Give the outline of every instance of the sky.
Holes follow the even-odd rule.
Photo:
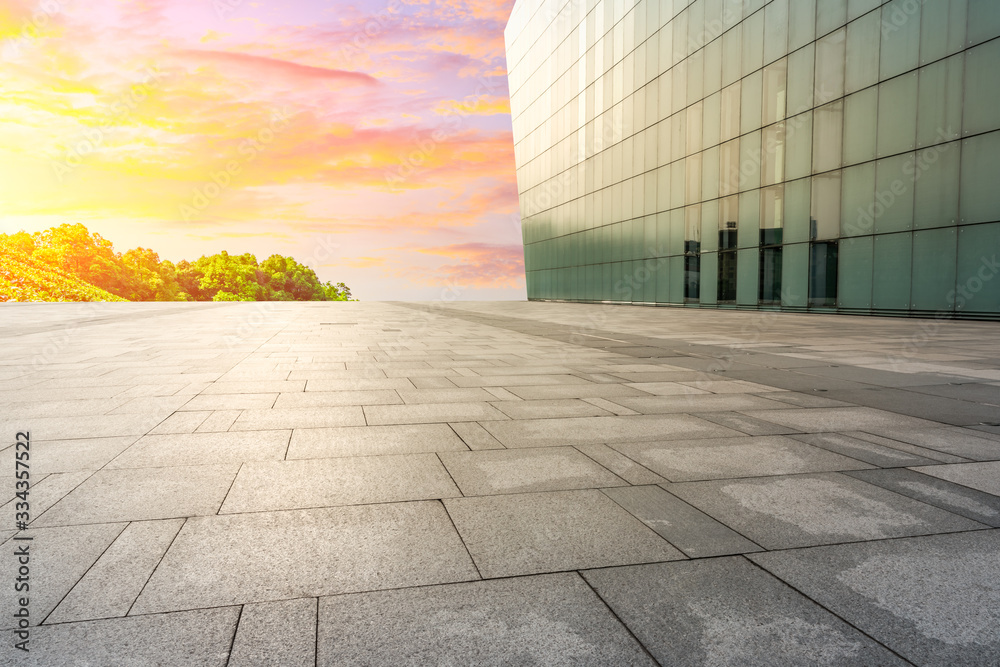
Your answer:
[[[525,287],[503,35],[513,0],[0,0],[0,232],[37,231],[66,222],[80,222],[114,242],[118,251],[144,246],[175,262],[218,252],[290,255],[315,269],[322,281],[345,282],[361,300],[455,300],[524,299]]]

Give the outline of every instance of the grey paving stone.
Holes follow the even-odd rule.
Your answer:
[[[704,380],[700,381],[687,381],[682,384],[701,390],[710,392],[716,394],[734,394],[783,392],[784,390],[763,384],[755,383],[742,380]]]
[[[236,475],[238,464],[113,470],[107,469],[95,473],[36,520],[35,524],[41,526],[58,526],[76,524],[175,518],[216,513]]]
[[[280,394],[274,404],[273,408],[319,408],[324,407],[399,404],[403,402],[397,392],[392,390],[358,390],[356,391],[340,391],[322,392],[314,391]]]
[[[569,417],[608,416],[610,412],[594,405],[578,399],[558,399],[554,400],[519,400],[515,402],[497,402],[492,404],[512,419],[558,418]]]
[[[77,472],[50,474],[36,472],[29,481],[30,522],[34,522],[39,516],[77,487],[93,474],[90,470]],[[3,516],[5,525],[14,525],[16,504],[20,499],[14,496],[18,490],[12,476],[5,480],[9,485],[3,491],[3,497],[12,499],[0,508],[0,516]]]
[[[454,388],[456,385],[449,379],[445,377],[425,377],[421,378],[414,378],[408,379],[412,386],[418,389],[439,389]]]
[[[8,592],[0,601],[0,629],[6,630],[15,626],[13,614],[17,600],[14,585],[18,572],[19,563],[13,554],[24,545],[28,545],[29,558],[28,591],[30,622],[32,626],[40,624],[126,526],[122,523],[81,526],[70,526],[55,528],[31,528],[17,537],[32,537],[31,541],[11,539],[4,547],[4,557],[0,563],[0,571],[8,583]],[[4,651],[10,638],[6,636]]]
[[[843,667],[908,664],[830,613],[740,557],[718,559],[634,566],[584,572],[585,578],[662,665],[673,667],[711,665],[835,665]]]
[[[474,580],[479,577],[446,512],[438,501],[417,502],[189,518],[132,609],[131,615],[165,611],[257,602]]]
[[[30,652],[20,658],[18,664],[46,667],[83,667],[92,665],[142,667],[159,667],[166,665],[181,667],[225,667],[240,608],[230,607],[137,617],[43,626],[33,632]]]
[[[759,436],[764,435],[781,435],[795,433],[795,429],[750,417],[740,413],[730,412],[706,413],[698,412],[699,418],[751,435]]]
[[[265,665],[288,667],[313,667],[316,662],[317,599],[305,598],[283,601],[249,604],[243,607],[227,667],[255,667]]]
[[[75,472],[99,469],[138,439],[136,435],[125,437],[69,440],[31,441],[30,464],[33,477],[40,474]],[[5,472],[14,470],[14,448],[10,447],[0,452],[0,469]]]
[[[971,463],[929,466],[913,468],[918,472],[949,481],[996,496],[1000,496],[1000,462],[985,462],[983,463]]]
[[[752,560],[915,664],[933,666],[970,665],[995,665],[1000,651],[1000,586],[1000,530],[834,546],[751,555]]]
[[[397,394],[405,404],[458,403],[486,402],[496,400],[494,395],[481,388],[446,388],[444,389],[421,389],[399,390]]]
[[[898,440],[860,431],[847,431],[843,435],[860,440],[883,446],[887,448],[905,452],[943,463],[954,463],[966,462],[970,460],[963,457],[909,444]]]
[[[507,386],[508,391],[522,399],[529,400],[584,398],[601,398],[636,397],[649,396],[646,393],[622,384],[592,384],[588,383],[575,385],[519,386]]]
[[[59,623],[125,616],[136,599],[163,555],[183,524],[182,519],[131,522],[59,604],[47,619],[47,623]]]
[[[403,390],[415,388],[413,383],[405,378],[394,378],[372,379],[356,378],[354,379],[336,379],[308,380],[306,386],[306,392],[362,391],[377,390]]]
[[[684,556],[602,493],[596,489],[468,498],[447,499],[443,502],[483,577],[489,578],[678,559]]]
[[[465,443],[470,450],[481,450],[504,449],[504,446],[479,424],[475,422],[456,422],[448,424],[452,429]],[[460,449],[455,447],[455,451],[463,451]]]
[[[150,468],[176,466],[205,465],[251,461],[284,459],[292,431],[273,430],[268,431],[201,433],[145,436],[108,464],[108,469],[123,468]]]
[[[501,387],[489,387],[484,389],[497,400],[502,401],[522,401],[522,399],[508,390]]]
[[[699,558],[761,551],[760,547],[707,515],[655,485],[603,489],[605,494],[689,557]]]
[[[201,394],[193,397],[180,409],[186,411],[206,411],[229,410],[260,409],[268,409],[272,407],[279,395],[278,393],[244,393],[240,394]]]
[[[767,397],[770,399],[804,408],[848,407],[852,405],[849,403],[839,401],[824,397],[823,393],[802,393],[795,391],[787,391],[773,394]]]
[[[624,481],[580,452],[570,447],[512,450],[493,450],[470,452],[446,452],[439,454],[441,459],[465,496],[472,496],[605,487],[624,485]]]
[[[107,411],[107,414],[144,414],[158,412],[164,412],[169,413],[177,410],[191,399],[187,396],[152,396],[150,397],[140,397],[129,400],[117,408]]]
[[[803,443],[784,436],[744,436],[737,438],[709,439],[690,441],[627,443],[614,444],[613,448],[671,481],[678,482],[713,479],[738,478],[871,468],[868,464]]]
[[[725,481],[691,482],[666,486],[667,490],[767,549],[781,549],[849,541],[872,540],[984,528],[979,523],[838,473],[826,473]]]
[[[340,407],[312,408],[278,408],[258,410],[244,410],[231,428],[232,431],[260,431],[282,429],[339,427],[348,426],[362,426],[366,424],[363,408],[358,406]]]
[[[578,575],[568,573],[321,598],[318,665],[415,665],[419,664],[504,666],[635,665],[656,665]]]
[[[839,433],[819,433],[815,434],[801,434],[793,436],[797,440],[838,453],[884,468],[901,467],[933,463],[933,460],[904,451],[874,443]]]
[[[10,403],[5,406],[5,416],[23,419],[40,418],[55,416],[90,416],[104,414],[126,403],[129,399],[111,398],[90,398],[92,399],[69,400],[46,400]]]
[[[927,395],[907,390],[879,387],[860,390],[830,391],[831,398],[848,401],[857,404],[954,425],[973,425],[996,417],[998,410],[996,406],[982,404],[936,396]]]
[[[706,394],[689,394],[680,396],[616,397],[610,400],[643,414],[662,414],[757,410],[768,411],[778,409],[790,409],[788,405],[755,395],[743,394],[728,394],[724,395]]]
[[[465,451],[467,447],[448,424],[422,424],[418,425],[403,425],[314,429],[294,429],[287,455],[287,459],[300,459],[351,456],[369,456],[389,454],[406,454],[443,451]]]
[[[488,375],[469,377],[455,377],[451,380],[459,387],[503,387],[507,388],[533,386],[558,386],[591,384],[586,380],[572,375]]]
[[[370,406],[364,407],[364,413],[369,425],[390,425],[491,420],[505,420],[509,418],[488,403],[452,403],[448,404],[426,404]]]
[[[195,433],[206,433],[223,432],[228,431],[242,412],[241,410],[220,410],[212,412],[206,420],[196,429]]]
[[[208,411],[186,411],[184,412],[175,412],[149,432],[153,434],[179,434],[194,433],[201,425],[212,413]]]
[[[630,484],[654,484],[665,482],[664,478],[638,464],[634,461],[603,444],[592,444],[588,445],[576,445],[577,449]]]
[[[170,412],[165,411],[159,413],[147,414],[80,416],[64,417],[31,418],[29,426],[33,441],[88,439],[93,438],[106,438],[143,435],[156,426],[164,419],[169,416]],[[13,433],[24,429],[23,420],[4,417],[0,424],[0,432]]]
[[[462,495],[435,454],[408,454],[385,456],[315,459],[294,461],[250,462],[242,466],[219,514],[308,508],[435,499]]]
[[[981,437],[968,429],[952,427],[940,428],[908,429],[881,429],[875,432],[879,435],[922,447],[978,461],[990,461],[1000,459],[1000,443],[985,436]]]
[[[299,380],[287,381],[269,381],[213,382],[202,394],[269,394],[299,392],[305,391],[306,380]]]
[[[653,440],[722,437],[743,435],[737,432],[688,415],[591,417],[509,421],[505,422],[486,422],[482,426],[508,448],[553,446]]]
[[[844,473],[861,480],[879,486],[993,527],[1000,527],[1000,497],[941,479],[927,474],[928,468],[921,468],[919,472],[899,468],[883,470],[860,471]]]
[[[935,422],[864,407],[842,408],[790,409],[779,410],[745,410],[746,414],[753,417],[795,428],[800,432],[809,433],[835,431],[870,431],[935,428]]]
[[[706,389],[702,389],[677,382],[643,382],[641,383],[629,383],[624,386],[636,389],[652,395],[659,396],[689,395],[696,394],[707,394],[712,393]]]
[[[640,413],[614,403],[606,399],[597,397],[585,398],[581,399],[606,411],[617,416],[636,415]]]

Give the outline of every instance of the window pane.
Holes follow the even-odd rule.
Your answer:
[[[788,59],[787,82],[787,114],[791,115],[812,109],[814,96],[814,64],[815,50],[814,45],[810,45],[791,54]]]
[[[780,245],[776,247],[762,248],[760,252],[759,283],[759,302],[763,304],[779,304],[781,300],[782,256],[782,249]]]
[[[759,299],[758,286],[759,248],[753,248],[738,250],[737,273],[737,303],[741,305],[756,305]]]
[[[739,213],[738,244],[740,248],[756,248],[759,243],[760,195],[760,190],[754,190],[739,195]],[[755,288],[752,293],[756,294]]]
[[[771,245],[780,245],[782,241],[782,234],[784,223],[784,186],[779,186],[761,189],[760,245],[764,246]]]
[[[964,114],[964,136],[1000,129],[1000,65],[1000,40],[995,40],[968,51],[966,55],[966,68]]]
[[[838,238],[840,230],[841,186],[841,171],[836,171],[812,177],[810,240],[822,240]]]
[[[873,87],[845,98],[844,147],[844,166],[872,160],[876,158],[876,129],[878,98],[878,88]]]
[[[882,233],[908,230],[912,228],[914,193],[915,155],[911,153],[881,160],[877,163],[876,172],[876,208],[875,233]]]
[[[883,157],[913,150],[915,145],[917,110],[918,72],[913,72],[879,85],[878,126],[878,156]]]
[[[742,71],[744,77],[761,68],[763,63],[764,16],[764,12],[758,12],[743,21],[742,52]]]
[[[726,141],[738,137],[740,132],[741,83],[738,82],[722,90],[721,96],[721,141]]]
[[[802,307],[807,305],[808,270],[809,256],[809,244],[800,243],[796,244],[787,244],[783,246],[783,259],[782,274],[783,286],[781,292],[781,305],[787,307]]]
[[[783,238],[786,243],[792,243],[806,241],[810,238],[810,225],[811,213],[810,209],[811,193],[811,180],[807,178],[785,184],[784,202],[785,214]]]
[[[961,224],[968,224],[996,221],[1000,207],[1000,189],[997,185],[997,175],[1000,171],[1000,131],[962,141],[961,194],[961,209],[960,218]]]
[[[781,122],[766,128],[762,132],[762,185],[771,185],[782,182],[784,178],[785,144],[785,124]]]
[[[815,36],[815,10],[816,0],[792,0],[789,5],[789,34],[788,39],[789,51],[793,51],[814,40]]]
[[[765,8],[764,17],[765,32],[764,39],[764,63],[769,63],[786,55],[787,49],[789,10],[789,0],[774,0]]]
[[[703,253],[708,252],[713,252],[718,250],[718,236],[720,204],[720,199],[703,203],[701,213],[701,250]]]
[[[880,79],[885,80],[908,71],[917,67],[919,60],[920,24],[921,3],[917,3],[912,0],[893,0],[882,7],[883,26],[880,53]]]
[[[720,145],[720,184],[719,188],[720,196],[724,196],[735,193],[739,191],[740,175],[740,140],[736,139]]]
[[[967,45],[973,45],[1000,36],[1000,5],[994,0],[969,0],[968,12],[969,16],[969,31]]]
[[[875,163],[868,163],[848,168],[843,170],[841,236],[854,236],[871,234],[874,230],[875,219],[884,209],[876,210],[874,205],[875,199],[875,180],[876,172]]]
[[[879,79],[878,64],[881,29],[880,12],[873,12],[848,25],[847,34],[845,80],[845,90],[848,94],[876,84]]]
[[[866,309],[871,307],[873,265],[873,237],[867,236],[858,238],[842,239],[839,244],[838,297],[838,305],[843,308],[851,308]]]
[[[719,151],[719,147],[717,146],[706,151],[702,155],[702,187],[701,200],[703,201],[715,199],[719,197],[719,176],[720,170]]]
[[[763,75],[763,89],[762,93],[763,109],[763,125],[769,125],[784,119],[786,110],[787,61],[783,59],[773,63],[764,68]]]
[[[814,113],[813,152],[813,173],[836,169],[841,166],[842,150],[843,115],[844,102],[841,100],[816,109]]]
[[[789,180],[811,175],[813,128],[812,122],[813,112],[809,111],[789,119],[786,124],[786,137],[785,178]]]
[[[810,244],[809,273],[809,306],[830,307],[835,306],[837,302],[838,274],[838,255],[839,243],[835,241]]]
[[[741,133],[747,133],[762,127],[762,72],[758,71],[744,79],[742,83],[741,121],[740,125]]]
[[[953,302],[949,302],[948,294],[954,294],[956,283],[957,230],[953,228],[915,232],[913,238],[912,309],[942,311],[951,309]]]
[[[815,101],[818,105],[844,96],[846,29],[841,29],[817,41],[816,47]]]
[[[959,138],[961,129],[964,67],[964,54],[960,54],[921,69],[919,75],[919,88],[917,138],[917,146],[922,147],[937,144],[945,141]]]
[[[737,287],[737,260],[738,254],[736,251],[718,252],[717,291],[717,301],[720,303],[732,303],[736,301]]]
[[[955,225],[957,221],[960,178],[960,145],[957,141],[933,147],[917,153],[915,168],[920,175],[915,184],[914,228],[928,228]]]
[[[966,38],[967,12],[967,0],[938,0],[934,2],[925,2],[922,11],[922,21],[920,45],[920,60],[921,66],[957,52],[964,47]]]
[[[742,76],[742,24],[726,32],[723,36],[723,56],[722,85],[727,86],[739,80]]]
[[[996,261],[992,258],[1000,249],[1000,224],[987,224],[959,228],[959,243],[957,269],[957,293],[954,297],[958,310],[996,313],[1000,304],[1000,280],[997,276],[985,282],[980,274],[991,263]]]
[[[909,308],[910,301],[912,250],[912,235],[908,233],[874,236],[874,262],[872,308],[900,310]]]
[[[847,20],[847,0],[817,0],[817,35],[823,35],[845,24]]]

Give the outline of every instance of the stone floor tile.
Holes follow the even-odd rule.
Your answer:
[[[612,401],[643,414],[661,414],[686,413],[757,410],[769,412],[773,410],[791,408],[787,404],[775,402],[770,399],[748,394],[690,394],[681,396],[615,397]]]
[[[465,496],[473,496],[593,488],[623,485],[627,483],[575,449],[567,447],[555,447],[514,450],[493,450],[469,452],[445,452],[438,455]]]
[[[869,464],[815,447],[784,436],[744,436],[737,438],[709,439],[689,441],[622,443],[611,445],[618,451],[673,482],[681,482],[714,479],[738,478],[864,469],[871,468]]]
[[[456,422],[448,424],[456,434],[457,434],[470,450],[481,450],[504,449],[504,446],[497,440],[477,422]],[[456,448],[452,451],[463,451],[459,448]]]
[[[522,399],[529,400],[585,398],[600,398],[611,399],[619,397],[639,397],[648,396],[647,393],[623,384],[580,384],[576,385],[519,386],[507,386],[508,391]]]
[[[587,445],[576,445],[577,449],[630,484],[656,484],[667,481],[660,476],[604,444],[591,444]]]
[[[642,383],[629,383],[624,386],[640,390],[649,394],[657,396],[689,395],[692,394],[710,394],[709,390],[698,388],[689,384],[684,384],[677,382],[646,382]]]
[[[392,390],[360,390],[356,391],[342,391],[324,392],[312,391],[280,394],[274,404],[273,408],[316,408],[346,406],[353,406],[399,404],[403,402],[397,392]]]
[[[39,474],[74,472],[99,469],[137,440],[137,436],[68,440],[31,441],[30,462],[33,477]],[[14,451],[12,447],[0,452],[0,469],[7,471],[14,471]]]
[[[293,459],[324,458],[350,456],[370,456],[392,454],[408,454],[443,451],[463,451],[468,448],[448,424],[402,425],[309,429],[294,429],[286,458]]]
[[[573,375],[504,375],[478,376],[471,377],[455,377],[451,380],[459,387],[503,387],[507,388],[533,386],[565,386],[591,384],[587,381]]]
[[[497,397],[481,388],[446,388],[444,389],[420,389],[400,390],[396,392],[401,399],[403,403],[410,404],[468,403],[494,401]]]
[[[321,598],[317,664],[323,667],[346,664],[371,665],[414,665],[418,664],[502,666],[507,665],[573,665],[603,667],[607,665],[656,665],[649,656],[578,575],[568,573]]]
[[[132,609],[133,614],[258,602],[474,580],[479,578],[466,550],[439,501],[418,502],[200,517],[188,520]]]
[[[358,378],[354,379],[334,379],[308,380],[306,386],[306,392],[366,391],[406,390],[415,388],[414,384],[406,378],[397,378],[369,379]]]
[[[276,408],[260,410],[245,410],[231,427],[231,431],[261,431],[278,429],[317,428],[352,426],[362,426],[366,424],[363,409],[359,406],[311,408]]]
[[[223,432],[228,431],[242,412],[242,410],[219,410],[211,412],[208,418],[196,429],[195,433],[204,433]]]
[[[994,665],[1000,652],[1000,585],[1000,530],[832,546],[750,555],[755,562],[915,664],[931,666]]]
[[[316,659],[317,600],[311,597],[291,600],[248,604],[243,607],[227,667],[256,667],[266,665],[286,667],[314,667]]]
[[[633,566],[584,572],[585,578],[664,667],[712,665],[763,665],[774,666],[825,665],[847,667],[862,665],[905,666],[906,662],[772,576],[739,557]]]
[[[532,420],[519,420],[503,422],[486,422],[482,426],[507,447],[536,447],[638,441],[670,438],[676,439],[720,437],[743,435],[737,432],[688,415],[666,415],[662,416],[587,417]]]
[[[861,431],[846,431],[843,435],[859,440],[883,446],[887,448],[905,452],[943,463],[959,463],[970,462],[967,458],[946,453],[931,449],[909,444],[902,441]]]
[[[206,394],[193,396],[181,409],[185,411],[207,411],[230,410],[259,409],[268,409],[272,407],[280,394],[276,393]]]
[[[75,489],[94,473],[89,470],[74,472],[58,473],[41,476],[36,471],[29,489],[30,516],[32,523],[47,510]],[[3,498],[12,498],[0,510],[0,516],[3,516],[5,525],[14,525],[16,504],[20,499],[15,497],[16,489],[13,479],[9,479],[8,488],[3,490]]]
[[[237,394],[288,393],[305,391],[306,380],[287,380],[285,381],[273,381],[213,382],[202,394]]]
[[[737,412],[699,412],[697,417],[753,436],[772,435],[782,435],[795,433],[796,429],[753,418]]]
[[[883,468],[890,468],[935,463],[930,459],[905,451],[870,442],[841,433],[818,433],[814,434],[800,434],[792,436],[794,439]]]
[[[1000,460],[1000,443],[987,437],[977,437],[981,435],[968,429],[953,427],[944,428],[898,429],[880,429],[873,431],[879,435],[925,448],[979,461],[991,461]]]
[[[899,468],[892,469],[848,472],[844,473],[861,480],[879,486],[993,527],[1000,527],[1000,497],[927,474],[930,468],[920,468],[920,472]]]
[[[201,425],[212,413],[208,411],[202,411],[192,412],[175,412],[149,432],[152,434],[185,434],[194,433]]]
[[[855,431],[916,429],[935,428],[935,422],[876,409],[863,407],[842,408],[793,409],[775,410],[745,410],[746,414],[753,417],[795,428],[800,432],[807,433],[838,431]]]
[[[239,466],[235,464],[219,465],[110,470],[100,470],[34,521],[37,526],[60,526],[78,524],[175,518],[216,513],[232,483]]]
[[[527,419],[602,416],[608,416],[610,412],[579,399],[557,399],[555,400],[521,400],[514,402],[494,402],[494,406],[512,419]]]
[[[996,496],[1000,496],[1000,462],[971,463],[929,466],[913,468],[915,471],[952,482]]]
[[[243,465],[221,509],[220,514],[397,502],[460,496],[459,490],[434,453],[385,456],[336,458],[265,462],[253,462]]]
[[[664,490],[656,486],[638,486],[603,489],[604,493],[638,519],[692,559],[760,551],[761,547]]]
[[[637,412],[614,403],[606,399],[597,397],[591,398],[583,398],[582,400],[602,409],[617,416],[626,416],[639,414]]]
[[[602,493],[596,489],[450,499],[443,502],[483,577],[489,578],[680,559],[683,555]]]
[[[291,434],[288,430],[202,433],[145,436],[108,464],[107,469],[136,468],[157,468],[175,466],[208,465],[226,463],[241,463],[246,461],[279,460],[284,458]]]
[[[667,490],[767,549],[783,549],[851,541],[872,540],[979,529],[986,526],[965,518],[838,473],[819,474],[671,484]]]
[[[165,552],[183,524],[182,518],[166,520],[131,522],[59,604],[50,616],[46,619],[47,623],[59,623],[125,616],[136,599]]]
[[[369,425],[393,425],[450,422],[495,420],[505,420],[509,418],[488,403],[450,403],[438,404],[434,403],[401,405],[366,406],[363,411]]]

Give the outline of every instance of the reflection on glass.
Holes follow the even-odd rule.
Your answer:
[[[786,144],[785,123],[781,122],[763,129],[762,134],[762,185],[771,185],[782,182],[784,178],[784,169]]]
[[[685,211],[685,231],[684,258],[685,274],[684,285],[685,301],[697,302],[700,298],[700,260],[701,238],[701,206],[689,206]]]
[[[841,210],[841,172],[837,171],[813,177],[812,184],[811,217],[810,222],[810,240],[819,240],[834,239],[839,238]]]
[[[814,113],[813,130],[813,169],[814,173],[836,169],[841,166],[844,104],[843,99],[816,109]]]
[[[829,307],[836,306],[838,278],[838,258],[839,244],[836,240],[828,242],[815,242],[810,245],[809,296],[809,306]]]
[[[772,124],[785,118],[786,98],[787,60],[783,59],[763,68],[763,123],[767,125]]]
[[[781,245],[782,240],[784,209],[784,186],[779,185],[774,187],[766,188],[761,191],[760,246]]]
[[[782,254],[782,245],[762,248],[760,252],[759,299],[760,303],[769,305],[780,304],[781,298]]]

